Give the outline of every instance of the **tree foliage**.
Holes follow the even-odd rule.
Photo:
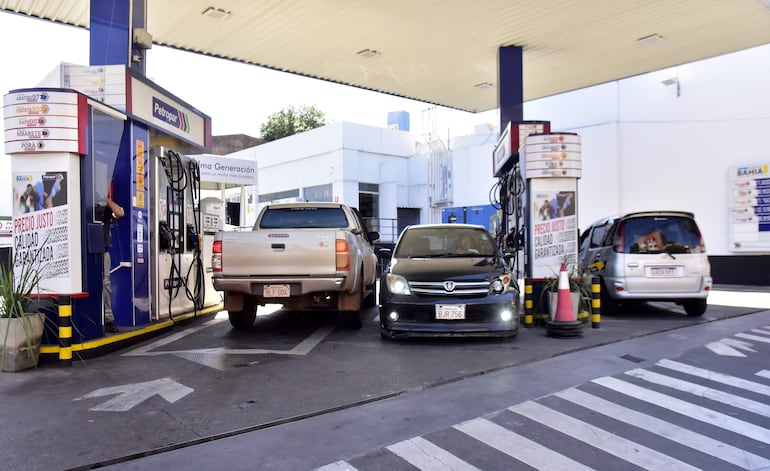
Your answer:
[[[269,116],[266,122],[262,124],[260,131],[262,139],[267,141],[271,141],[320,127],[326,125],[324,113],[313,106],[305,106],[297,108],[290,106]]]

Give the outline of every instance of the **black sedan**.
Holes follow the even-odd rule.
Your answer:
[[[379,312],[381,335],[385,338],[397,338],[409,336],[485,336],[498,337],[515,336],[518,332],[519,318],[516,287],[506,263],[488,231],[481,226],[466,224],[409,225],[402,233],[395,246],[387,269],[380,279]]]

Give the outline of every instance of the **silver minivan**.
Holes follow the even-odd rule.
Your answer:
[[[595,222],[581,234],[579,241],[578,269],[587,284],[593,279],[590,275],[599,276],[601,281],[601,303],[603,313],[613,313],[621,304],[639,301],[669,301],[682,305],[688,316],[700,316],[706,311],[707,297],[713,283],[703,240],[692,213],[679,211],[646,211],[605,218]]]

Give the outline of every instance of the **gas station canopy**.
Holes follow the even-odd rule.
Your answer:
[[[368,0],[147,0],[147,30],[155,44],[237,61],[472,112],[486,111],[497,107],[498,49],[506,45],[523,47],[524,100],[535,99],[770,43],[770,0],[620,0],[513,1],[509,0],[392,0],[388,2]],[[34,0],[0,0],[0,9],[88,29],[90,0],[64,0],[45,2]]]

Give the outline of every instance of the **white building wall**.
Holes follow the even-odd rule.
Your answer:
[[[398,206],[408,208],[419,208],[421,216],[420,223],[428,223],[430,211],[429,204],[428,171],[428,157],[423,154],[417,154],[409,159],[407,165],[407,172],[408,178],[403,178],[399,180],[399,191]]]
[[[483,125],[477,125],[473,135],[455,137],[450,148],[452,152],[453,190],[454,190],[452,207],[464,207],[490,204],[490,191],[495,184],[497,180],[493,175],[492,166],[492,153],[498,139],[498,130],[496,125]]]
[[[379,185],[379,214],[381,218],[396,219],[398,207],[419,207],[424,202],[419,197],[420,189],[426,186],[426,171],[415,168],[410,162],[416,153],[414,137],[407,132],[350,123],[340,122],[233,153],[231,157],[257,161],[259,195],[264,195],[299,189],[299,200],[304,198],[303,189],[312,186],[332,184],[332,200],[355,206],[359,205],[359,183],[371,183]],[[412,188],[418,193],[417,197],[409,196]]]
[[[728,168],[732,166],[770,162],[770,150],[764,141],[770,133],[770,89],[763,78],[770,74],[770,45],[736,53],[526,103],[525,119],[551,120],[553,131],[571,131],[581,135],[583,146],[583,178],[579,180],[578,199],[579,225],[582,229],[599,217],[622,212],[651,209],[677,209],[695,212],[710,255],[731,255],[728,239]],[[666,77],[679,77],[679,91],[676,85],[665,86],[660,82]]]
[[[600,217],[630,211],[653,209],[675,209],[695,212],[710,255],[731,255],[728,240],[727,189],[728,167],[770,162],[770,150],[765,142],[770,134],[770,89],[763,78],[770,76],[770,45],[528,102],[524,106],[525,120],[550,120],[552,131],[577,132],[582,138],[583,175],[578,184],[578,222],[581,229]],[[417,144],[411,133],[341,122],[233,154],[237,158],[251,158],[258,161],[260,194],[333,182],[334,192],[341,202],[358,205],[358,182],[380,184],[380,217],[394,219],[398,207],[421,208],[421,222],[430,222],[428,159],[424,146]],[[453,207],[489,204],[489,194],[496,181],[491,174],[491,155],[499,131],[482,125],[471,135],[452,139]],[[678,77],[680,87],[660,83],[666,77]]]

